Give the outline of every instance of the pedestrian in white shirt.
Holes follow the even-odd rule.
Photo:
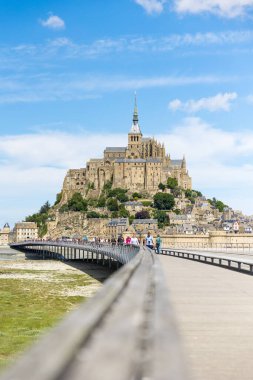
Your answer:
[[[139,242],[138,238],[134,235],[133,236],[131,239],[130,244],[133,245],[139,246]]]
[[[150,233],[149,231],[148,234],[146,238],[146,246],[151,249],[153,249],[154,245],[153,237]]]

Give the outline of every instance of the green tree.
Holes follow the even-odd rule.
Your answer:
[[[39,213],[41,214],[46,213],[44,214],[48,213],[49,209],[50,211],[50,207],[51,207],[49,202],[48,201],[42,206],[41,207]]]
[[[159,189],[163,191],[167,188],[166,187],[163,183],[160,183],[158,186]]]
[[[78,192],[75,192],[72,197],[68,202],[67,207],[68,205],[68,211],[77,211],[82,212],[87,211],[87,201],[83,199],[82,195]]]
[[[105,207],[106,205],[106,201],[105,197],[101,196],[98,200],[97,205],[97,207]]]
[[[158,226],[159,228],[163,228],[164,226],[168,226],[170,224],[170,220],[169,217],[165,211],[157,210],[155,210],[154,214],[154,218],[158,220]]]
[[[154,201],[154,207],[159,210],[170,210],[174,207],[175,203],[174,197],[172,194],[162,193],[158,193],[153,196]]]
[[[127,211],[124,205],[120,205],[119,208],[119,217],[124,218],[128,218],[130,215],[128,209]]]
[[[118,205],[118,201],[114,198],[109,198],[107,201],[107,207],[109,211],[118,211],[119,209]]]
[[[132,195],[132,199],[135,199],[133,200],[137,199],[141,199],[142,197],[142,195],[140,193],[136,192],[135,191]]]
[[[174,177],[169,177],[167,180],[167,188],[171,189],[175,189],[178,185],[178,183],[177,179],[173,178]]]
[[[149,211],[145,210],[144,210],[137,212],[135,215],[135,219],[150,219],[150,215]]]
[[[54,204],[55,205],[59,204],[62,198],[62,192],[58,193],[57,192],[56,199],[56,200]]]
[[[100,214],[94,211],[89,211],[91,212],[87,212],[87,214],[86,214],[88,219],[91,218],[100,218]]]

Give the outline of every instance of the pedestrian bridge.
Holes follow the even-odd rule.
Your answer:
[[[158,255],[144,247],[133,247],[86,244],[82,245],[64,242],[23,242],[11,246],[29,253],[62,260],[90,260],[102,264],[121,266],[107,281],[101,290],[89,301],[73,312],[20,359],[17,363],[2,376],[0,380],[58,380],[97,379],[109,380],[170,379],[215,380],[252,379],[251,360],[253,353],[253,297],[251,257],[240,257],[232,254],[183,251],[173,249],[163,250],[163,255]]]

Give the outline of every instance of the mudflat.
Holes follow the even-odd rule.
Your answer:
[[[7,247],[0,247],[0,369],[4,368],[16,358],[16,355],[20,353],[50,327],[54,326],[65,314],[73,309],[86,299],[92,296],[101,287],[104,280],[108,277],[110,273],[108,269],[92,263],[78,262],[70,262],[66,263],[53,260],[42,260],[27,258],[24,254],[11,249]]]

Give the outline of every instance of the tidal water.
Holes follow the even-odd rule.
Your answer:
[[[20,252],[14,250],[8,247],[0,247],[0,261],[7,261],[5,260],[15,261],[19,259],[21,254],[20,253]]]

